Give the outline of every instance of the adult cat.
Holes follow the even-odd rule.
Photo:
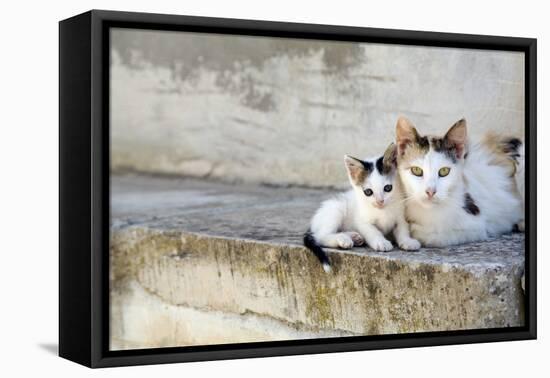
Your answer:
[[[466,121],[463,119],[454,124],[443,137],[421,136],[409,120],[400,117],[396,127],[397,157],[398,171],[406,197],[406,215],[410,225],[411,235],[426,246],[444,246],[482,240],[508,232],[523,218],[521,200],[513,177],[514,163],[512,156],[516,151],[502,151],[488,143],[468,144]],[[518,148],[522,144],[516,138],[514,148]]]

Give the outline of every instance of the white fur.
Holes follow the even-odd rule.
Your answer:
[[[319,244],[325,247],[348,249],[356,245],[362,245],[363,241],[374,250],[387,251],[393,249],[393,245],[385,236],[392,232],[399,247],[406,250],[415,250],[420,248],[420,243],[410,237],[408,225],[404,216],[405,209],[399,182],[394,174],[383,176],[375,168],[368,176],[362,185],[357,185],[350,179],[352,189],[322,203],[312,219],[310,228],[313,235]],[[393,186],[392,192],[384,192],[384,186],[389,184]],[[373,190],[373,195],[369,197],[365,195],[364,190],[368,188]],[[382,208],[377,207],[376,201],[385,203]],[[374,163],[376,159],[369,160]]]
[[[411,228],[411,235],[427,246],[444,246],[486,239],[512,230],[514,225],[522,218],[522,210],[520,201],[513,187],[513,183],[506,169],[500,166],[491,164],[491,153],[482,144],[469,147],[468,156],[465,160],[460,159],[455,164],[445,154],[431,150],[423,157],[411,162],[401,162],[398,171],[407,197],[406,212]],[[481,212],[477,215],[471,214],[464,210],[466,192],[469,193]],[[414,176],[409,167],[414,165],[420,167],[425,171],[423,177]],[[451,171],[447,177],[439,177],[438,172],[441,167],[450,167]],[[430,201],[426,193],[427,189],[436,189],[436,194]]]

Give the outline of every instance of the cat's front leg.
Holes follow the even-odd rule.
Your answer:
[[[371,224],[364,223],[357,227],[359,232],[363,237],[367,244],[373,249],[377,251],[389,251],[393,249],[393,246],[391,242],[387,240],[377,227]]]
[[[436,247],[440,246],[440,240],[442,239],[442,235],[439,235],[436,230],[430,229],[417,223],[410,223],[410,233],[412,237],[418,240],[423,246],[428,247]]]
[[[393,231],[393,233],[396,241],[399,247],[404,250],[416,250],[420,249],[421,245],[419,241],[411,237],[409,230],[409,226],[403,216],[399,218]]]
[[[411,224],[411,233],[414,238],[418,239],[423,246],[428,247],[445,247],[449,245],[456,244],[461,241],[461,235],[464,233],[460,230],[450,230],[446,233],[442,233],[420,225],[416,224]]]
[[[330,248],[334,248],[349,249],[353,247],[355,242],[352,237],[346,233],[335,233],[318,237],[318,241],[322,246]]]

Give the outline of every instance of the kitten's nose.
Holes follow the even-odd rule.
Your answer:
[[[376,202],[377,206],[382,207],[383,207],[384,203],[384,200],[382,199],[377,199]]]
[[[426,190],[426,193],[429,199],[431,199],[435,196],[436,192],[437,191],[433,188],[430,188]]]

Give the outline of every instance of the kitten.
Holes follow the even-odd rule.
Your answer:
[[[392,142],[382,157],[363,161],[346,155],[344,159],[349,179],[352,189],[324,202],[312,218],[310,228],[304,236],[304,245],[316,255],[323,265],[323,269],[328,272],[331,268],[329,259],[322,247],[349,249],[355,246],[359,246],[365,243],[373,249],[380,251],[390,251],[393,247],[392,243],[384,237],[392,232],[399,247],[405,250],[416,250],[420,248],[420,243],[410,237],[408,225],[404,217],[404,205],[400,185],[396,177],[396,147]]]
[[[421,136],[409,120],[403,117],[398,120],[396,129],[398,173],[406,196],[406,216],[410,224],[412,236],[427,246],[444,246],[487,239],[489,237],[512,231],[514,225],[522,219],[522,206],[510,169],[510,156],[516,150],[505,153],[497,151],[487,143],[471,145],[467,144],[467,134],[466,121],[462,119],[454,124],[443,137]]]

